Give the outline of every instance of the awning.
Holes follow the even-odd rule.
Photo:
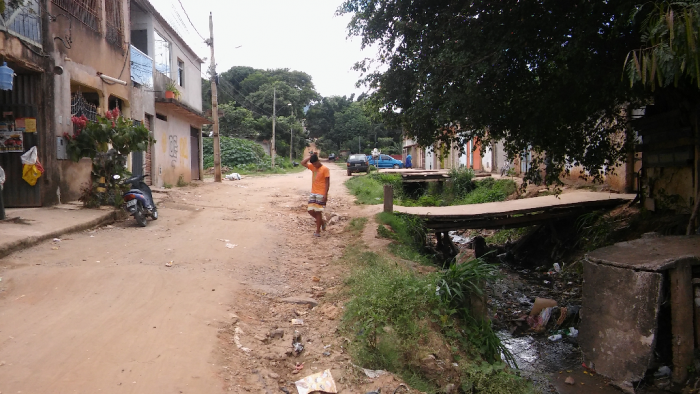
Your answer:
[[[156,98],[155,100],[156,108],[166,108],[188,119],[193,124],[213,124],[212,120],[204,116],[203,112],[198,111],[176,99]]]

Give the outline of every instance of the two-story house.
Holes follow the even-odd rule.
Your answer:
[[[140,165],[146,174],[150,174],[154,185],[161,186],[168,184],[173,185],[180,179],[185,182],[200,178],[202,173],[202,125],[212,123],[202,114],[201,66],[203,62],[147,0],[130,0],[131,8],[131,76],[133,85],[131,98],[134,104],[133,118],[141,120],[153,133],[157,143],[146,152],[143,158],[135,157],[132,163],[132,172],[138,173]],[[174,86],[179,93],[175,98],[165,97],[168,85]]]

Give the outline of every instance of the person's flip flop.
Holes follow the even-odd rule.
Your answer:
[[[325,231],[326,231],[326,225],[327,227],[325,219],[322,223],[322,230]]]
[[[316,237],[320,237],[321,235],[320,234],[315,232],[314,235]]]

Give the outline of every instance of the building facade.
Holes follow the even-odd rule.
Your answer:
[[[147,0],[131,0],[131,29],[133,60],[131,64],[132,86],[132,100],[137,104],[134,117],[143,121],[147,128],[151,129],[157,142],[145,152],[142,159],[136,158],[132,162],[133,171],[138,173],[140,165],[144,173],[149,174],[153,185],[160,186],[168,185],[200,179],[203,173],[202,162],[202,125],[212,123],[202,114],[201,66],[203,62]],[[166,96],[166,91],[174,86],[180,94],[173,98]]]

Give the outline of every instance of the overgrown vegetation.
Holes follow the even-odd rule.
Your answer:
[[[92,162],[91,183],[85,186],[79,199],[86,207],[97,207],[101,205],[110,205],[119,206],[122,202],[122,194],[129,187],[120,182],[130,174],[126,167],[127,156],[132,152],[145,151],[148,146],[156,143],[150,133],[144,126],[122,116],[118,108],[106,112],[104,117],[98,116],[96,121],[90,121],[84,115],[79,117],[72,117],[73,129],[73,134],[64,133],[63,137],[67,143],[67,151],[72,161],[77,162],[84,158],[90,158]]]
[[[498,273],[495,267],[479,259],[460,264],[452,264],[449,269],[424,275],[415,272],[391,254],[383,254],[367,250],[357,237],[367,220],[356,219],[350,222],[346,230],[355,236],[346,249],[341,262],[353,270],[346,282],[354,298],[347,303],[342,327],[353,339],[350,349],[356,363],[366,368],[389,370],[401,376],[417,390],[435,393],[449,383],[455,384],[465,393],[519,394],[533,392],[531,385],[519,377],[501,358],[501,354],[508,354],[492,329],[490,322],[481,315],[472,311],[474,298],[481,299],[483,295],[483,285],[497,277]],[[382,213],[377,216],[384,235],[397,241],[391,244],[399,246],[389,249],[402,259],[422,263],[430,260],[424,249],[426,233],[420,221],[408,215]],[[458,369],[431,369],[429,366],[433,359],[446,364],[458,363]]]
[[[275,167],[272,168],[271,157],[266,154],[262,146],[251,140],[220,136],[221,162],[222,167],[226,167],[228,172],[236,172],[242,174],[269,173],[284,173],[293,170],[303,170],[303,168],[294,167],[287,157],[277,156],[275,160]],[[203,138],[204,168],[212,168],[214,164],[213,149],[213,138]]]
[[[357,197],[357,203],[366,205],[379,204],[383,202],[383,186],[387,184],[392,185],[394,190],[394,204],[402,206],[437,206],[460,205],[503,201],[516,192],[516,185],[514,181],[507,179],[500,179],[486,178],[476,181],[472,169],[451,169],[449,181],[442,183],[437,182],[429,183],[427,187],[407,190],[404,186],[399,174],[372,173],[365,176],[354,176],[345,183],[351,193]]]

